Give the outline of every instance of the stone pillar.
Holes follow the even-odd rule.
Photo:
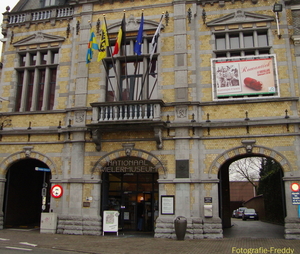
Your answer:
[[[84,175],[84,167],[85,147],[84,143],[85,131],[80,132],[72,132],[72,144],[67,144],[66,149],[64,149],[64,159],[66,159],[63,171],[63,185],[66,192],[62,201],[63,210],[58,216],[58,228],[57,233],[68,234],[76,234],[80,235],[84,234],[93,235],[100,235],[101,233],[100,198],[101,193],[100,190],[100,179],[92,179],[90,175]]]
[[[187,66],[187,39],[186,16],[186,7],[185,3],[181,2],[174,2],[174,60],[175,66],[174,64],[175,80],[175,91],[176,101],[188,101],[188,82],[187,71],[188,73]]]
[[[4,206],[4,201],[5,185],[6,180],[5,178],[1,178],[0,181],[0,204],[3,204]],[[0,229],[3,229],[4,219],[4,215],[2,210],[1,208],[0,215]]]

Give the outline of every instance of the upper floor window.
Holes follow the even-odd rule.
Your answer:
[[[273,21],[274,17],[236,10],[238,11],[216,19],[207,23],[207,27],[212,27],[212,33],[214,45],[213,52],[214,57],[211,60],[212,82],[212,92],[213,100],[241,100],[247,98],[258,99],[264,97],[268,97],[279,96],[279,88],[277,70],[276,56],[272,54],[272,45],[270,28]]]
[[[50,6],[57,5],[58,0],[45,0],[44,5],[45,7]]]
[[[16,96],[15,111],[35,111],[52,110],[54,106],[54,95],[56,83],[57,63],[58,49],[53,49],[49,50],[44,50],[23,52],[19,54],[19,67],[16,68],[17,74],[17,87]]]
[[[133,16],[129,18],[128,23],[134,23],[137,29],[126,33],[119,33],[115,41],[111,40],[110,42],[110,46],[106,47],[106,56],[103,60],[104,67],[106,72],[106,101],[146,100],[157,99],[158,97],[158,86],[157,82],[158,77],[157,60],[158,54],[156,53],[159,42],[158,37],[159,39],[160,30],[162,26],[162,22],[159,23],[158,27],[152,25],[154,23],[147,23],[147,31],[143,30],[144,19],[142,18],[140,24],[137,24]],[[126,31],[125,25],[125,18],[122,19],[120,31]],[[140,43],[135,46],[138,37]],[[116,41],[118,42],[119,47],[116,47]],[[130,27],[135,26],[131,24]]]
[[[214,34],[215,38],[215,48],[214,52],[217,58],[222,57],[227,57],[246,56],[266,54],[270,54],[270,48],[268,38],[268,30],[264,29],[258,29],[254,30],[242,30],[223,32],[217,32]]]
[[[157,99],[157,57],[155,54],[150,62],[149,52],[150,44],[152,38],[145,38],[142,49],[142,53],[140,56],[134,55],[134,39],[126,38],[126,44],[120,49],[119,53],[112,58],[107,58],[105,62],[107,70],[106,101],[115,101],[138,100],[144,100]],[[109,50],[109,54],[115,50],[113,46]]]

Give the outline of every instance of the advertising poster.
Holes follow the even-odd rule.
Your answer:
[[[215,59],[214,69],[213,73],[215,74],[214,80],[215,79],[217,97],[240,96],[247,95],[272,94],[276,94],[275,78],[274,65],[274,61],[273,57],[264,56],[264,58],[257,59],[249,58],[251,59],[241,60],[237,59],[233,61],[232,60],[222,61]]]
[[[114,211],[108,210],[110,211],[104,211],[103,214],[103,236],[105,232],[116,232],[118,236],[118,219],[119,213],[118,211]]]

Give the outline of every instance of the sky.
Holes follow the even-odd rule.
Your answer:
[[[0,24],[2,25],[3,16],[2,13],[6,12],[6,7],[9,6],[10,6],[10,10],[12,10],[15,5],[16,5],[19,0],[10,0],[8,1],[4,0],[0,0]],[[0,42],[0,52],[2,52],[2,42]],[[0,38],[2,39],[3,38],[2,31],[0,34]]]

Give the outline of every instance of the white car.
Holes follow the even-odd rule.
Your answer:
[[[243,212],[246,208],[247,210],[247,207],[239,207],[237,210],[236,214],[236,218],[242,218]]]

